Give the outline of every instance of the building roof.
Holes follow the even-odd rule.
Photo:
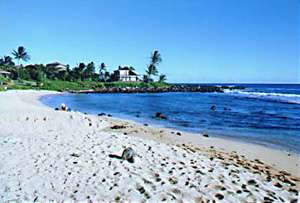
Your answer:
[[[12,74],[10,72],[2,70],[0,70],[0,74]]]
[[[138,76],[139,74],[132,70],[128,69],[118,69],[120,70],[116,70],[113,72],[117,72],[121,70],[129,70],[129,75],[133,75]]]
[[[53,68],[57,71],[66,71],[67,70],[67,66],[61,63],[57,62],[53,62],[53,63],[46,64],[46,67],[49,68]]]

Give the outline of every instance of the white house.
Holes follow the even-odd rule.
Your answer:
[[[54,70],[56,72],[65,71],[67,70],[67,66],[58,62],[56,62],[52,63],[46,64],[46,68],[49,70]]]
[[[131,81],[133,82],[141,80],[139,79],[139,75],[132,69],[128,67],[124,67],[122,68],[120,67],[119,69],[114,71],[113,78],[114,81],[125,81],[123,82],[129,81],[127,82]]]

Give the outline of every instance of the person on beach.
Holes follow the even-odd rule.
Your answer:
[[[60,107],[61,110],[63,111],[67,111],[69,109],[67,107],[63,102]]]

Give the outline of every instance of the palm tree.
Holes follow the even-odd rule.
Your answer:
[[[148,76],[147,79],[147,81],[152,81],[154,80],[150,77],[153,76],[151,75],[156,76],[158,73],[157,67],[162,60],[161,55],[156,49],[151,55],[150,58],[150,63],[146,71],[146,75]]]
[[[16,50],[13,50],[12,55],[13,53],[14,58],[18,60],[18,65],[20,65],[20,60],[24,61],[25,62],[30,60],[30,58],[29,54],[28,54],[23,46],[19,46],[16,52]]]
[[[12,62],[12,57],[8,56],[4,56],[4,57],[0,59],[0,65],[14,66],[15,65],[13,61]]]
[[[151,57],[151,64],[155,65],[159,65],[159,64],[162,60],[161,55],[156,49],[151,56],[150,59]]]
[[[167,79],[165,74],[161,74],[159,77],[159,78],[158,82],[161,83],[165,83]]]

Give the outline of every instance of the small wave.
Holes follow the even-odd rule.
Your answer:
[[[277,100],[281,102],[284,102],[294,104],[300,104],[300,95],[298,94],[279,93],[258,92],[253,92],[236,90],[226,90],[225,93],[237,95],[242,95],[247,96],[253,98],[268,98],[273,100]]]

